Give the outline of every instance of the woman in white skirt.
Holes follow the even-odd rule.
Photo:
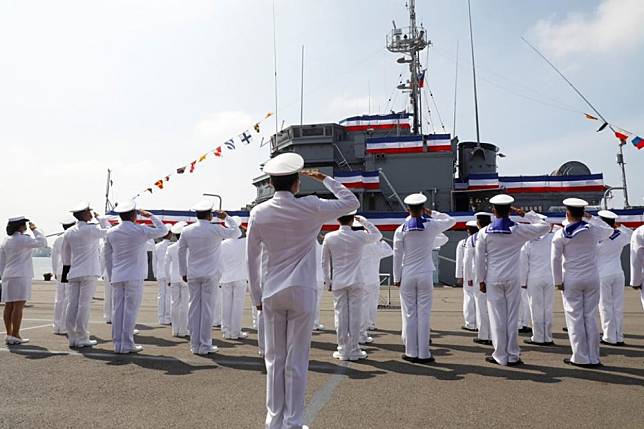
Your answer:
[[[23,216],[10,218],[6,228],[7,236],[0,246],[0,270],[3,287],[2,299],[5,304],[4,313],[4,319],[7,335],[5,341],[7,345],[12,345],[26,343],[29,339],[22,339],[19,332],[25,303],[31,296],[32,280],[33,276],[32,253],[33,249],[47,246],[47,241],[45,236],[36,226]],[[34,237],[26,234],[28,221]]]

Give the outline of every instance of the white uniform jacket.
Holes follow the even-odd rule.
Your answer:
[[[621,262],[621,255],[624,247],[630,244],[633,231],[625,226],[621,226],[615,229],[609,238],[599,242],[598,247],[597,260],[600,279],[601,278],[617,274],[623,274]]]
[[[366,245],[363,250],[361,263],[365,284],[370,285],[380,285],[380,260],[392,256],[393,252],[391,246],[381,239],[380,241]]]
[[[172,243],[169,239],[165,239],[155,245],[153,255],[153,270],[154,274],[157,279],[161,279],[165,278],[165,260],[167,249]]]
[[[47,247],[47,239],[41,230],[36,229],[32,231],[34,238],[27,234],[17,233],[5,238],[0,248],[0,278],[5,279],[23,277],[33,278],[32,250],[38,248]]]
[[[630,284],[633,286],[638,286],[642,285],[644,274],[644,225],[637,228],[633,234],[631,240],[631,280]]]
[[[99,278],[102,274],[100,259],[100,240],[106,237],[109,229],[109,224],[106,217],[99,217],[99,224],[78,221],[76,224],[65,231],[62,249],[62,262],[63,266],[71,266],[67,278],[70,279],[93,276]]]
[[[459,279],[464,279],[464,259],[467,237],[458,242],[456,247],[455,262],[455,278]]]
[[[64,238],[64,234],[62,234],[57,237],[52,246],[51,260],[52,266],[52,271],[56,278],[60,281],[62,274],[63,269],[62,258],[62,247]]]
[[[179,247],[178,242],[176,242],[168,246],[164,260],[165,265],[164,270],[165,278],[167,282],[173,284],[178,283],[182,283],[183,281],[181,277],[179,269],[178,252]]]
[[[244,281],[248,280],[248,273],[246,251],[246,237],[243,238],[227,239],[222,242],[220,251],[221,259],[222,275],[220,281],[221,284],[239,281]]]
[[[317,288],[315,247],[317,235],[324,224],[359,208],[359,201],[351,191],[331,177],[326,177],[322,183],[338,199],[321,199],[315,196],[296,198],[290,191],[277,191],[272,199],[253,208],[250,214],[247,244],[250,289],[254,305],[261,305],[262,299],[293,286]],[[261,244],[265,244],[267,257],[263,290],[260,286],[261,254]]]
[[[554,232],[549,232],[543,236],[525,243],[521,249],[520,264],[521,285],[526,286],[529,282],[539,280],[545,281],[550,284],[553,282],[551,264],[551,253],[552,241],[554,237]]]

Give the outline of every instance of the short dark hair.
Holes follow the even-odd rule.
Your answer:
[[[491,216],[487,215],[478,215],[477,218],[478,223],[480,226],[482,228],[490,224],[491,224]]]
[[[470,233],[471,234],[473,234],[479,231],[478,227],[472,226],[468,226],[467,228]]]
[[[615,223],[615,219],[609,218],[600,217],[605,223],[612,227],[614,227],[616,222]]]
[[[408,205],[408,208],[410,212],[416,213],[420,213],[422,214],[424,208],[424,204],[418,204],[416,205]]]
[[[26,221],[17,221],[15,222],[9,222],[6,227],[6,232],[8,236],[10,236],[17,232],[19,232],[20,228],[26,224]]]
[[[270,176],[270,181],[275,191],[290,191],[299,178],[299,174],[297,173],[283,176]]]
[[[501,217],[505,217],[509,216],[511,207],[510,205],[494,205],[494,208],[497,216]]]
[[[131,210],[131,211],[120,213],[119,212],[119,217],[120,217],[122,221],[131,221],[133,218],[136,219],[136,210]]]
[[[354,219],[354,215],[344,215],[346,216],[342,216],[337,219],[340,224],[343,225],[350,225],[352,224]]]
[[[196,214],[197,219],[203,220],[207,220],[209,216],[210,216],[212,212],[211,210],[206,210],[208,211],[197,211]]]
[[[78,220],[82,220],[81,217],[82,213],[84,213],[84,211],[78,211],[80,212],[75,212],[72,214],[74,218],[76,218]]]
[[[570,214],[573,218],[582,218],[585,212],[585,207],[573,207],[567,206],[567,209]]]

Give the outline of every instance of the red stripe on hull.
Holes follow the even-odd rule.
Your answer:
[[[423,147],[412,147],[410,148],[395,148],[373,149],[367,149],[367,153],[379,154],[377,153],[386,154],[390,154],[413,153],[423,153]]]
[[[347,130],[351,132],[360,131],[366,131],[370,129],[378,130],[389,129],[410,129],[410,124],[405,123],[403,124],[389,124],[367,125],[348,125],[343,127]]]

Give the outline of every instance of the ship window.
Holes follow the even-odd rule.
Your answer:
[[[300,137],[300,129],[293,129],[293,137]]]
[[[324,129],[322,128],[305,128],[303,129],[302,130],[302,136],[320,136],[324,134]]]

